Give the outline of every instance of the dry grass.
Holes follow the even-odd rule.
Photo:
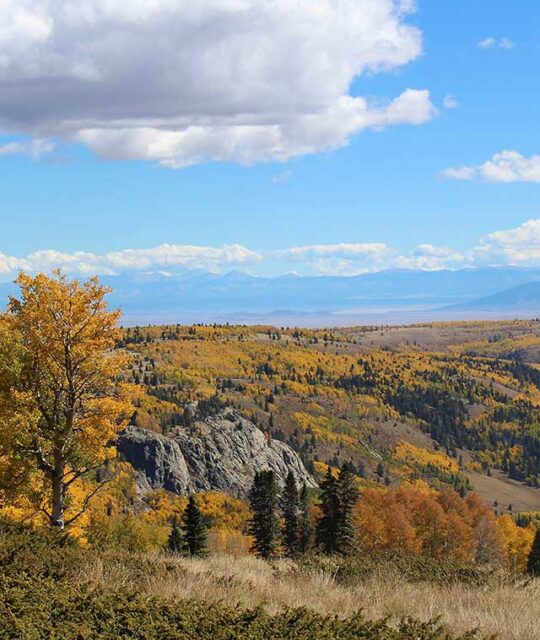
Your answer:
[[[479,587],[456,584],[409,583],[394,573],[385,571],[367,578],[352,588],[337,583],[329,571],[301,569],[291,562],[283,560],[270,564],[252,557],[235,558],[223,555],[214,555],[205,559],[188,559],[165,556],[147,556],[144,566],[131,562],[128,557],[117,556],[100,559],[88,567],[82,580],[112,588],[128,586],[149,595],[178,599],[189,598],[250,608],[261,605],[273,612],[290,607],[306,607],[325,614],[347,615],[361,609],[368,618],[390,617],[393,621],[408,616],[423,620],[439,616],[450,631],[461,633],[477,628],[487,637],[497,634],[501,640],[532,640],[540,637],[540,580],[511,584],[505,580],[494,581],[488,586]]]

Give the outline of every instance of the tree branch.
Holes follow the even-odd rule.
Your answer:
[[[45,459],[44,454],[40,446],[33,445],[37,447],[28,452],[36,457],[39,468],[45,473],[50,473],[54,470],[52,465]]]
[[[111,476],[103,481],[97,485],[94,489],[85,499],[83,503],[82,507],[79,512],[72,517],[65,521],[64,526],[67,527],[69,526],[85,513],[89,503],[94,496],[100,491],[102,487],[112,480],[115,476],[113,473]]]
[[[49,521],[51,521],[52,517],[52,513],[51,515],[45,508],[41,507],[39,508],[39,512],[41,512],[45,514]]]
[[[78,471],[70,471],[74,475],[68,480],[63,482],[66,488],[70,486],[73,482],[87,474],[93,471],[96,471],[104,466],[109,460],[105,460],[97,464]],[[114,477],[114,474],[111,475]]]

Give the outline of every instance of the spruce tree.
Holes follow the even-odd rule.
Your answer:
[[[299,498],[297,485],[293,472],[289,471],[286,481],[281,501],[282,514],[284,522],[284,526],[282,532],[283,546],[287,555],[294,556],[298,552],[299,516]]]
[[[172,553],[183,553],[185,550],[185,542],[181,528],[176,517],[174,517],[172,521],[172,525],[167,544],[167,549]]]
[[[321,484],[320,503],[322,514],[317,523],[316,536],[317,545],[321,548],[324,553],[331,554],[337,552],[338,527],[339,513],[340,513],[337,481],[329,465],[324,481]]]
[[[204,555],[206,546],[207,529],[200,511],[193,495],[191,495],[182,517],[184,525],[183,529],[186,548],[190,555],[195,556],[199,556]]]
[[[305,553],[309,550],[312,543],[312,533],[313,535],[310,519],[310,502],[308,490],[306,484],[303,484],[300,494],[299,501],[300,516],[299,519],[299,532],[298,537],[299,553]]]
[[[528,573],[538,576],[540,576],[540,528],[537,528],[535,536],[531,550],[528,557],[527,569]]]
[[[276,512],[278,504],[278,498],[279,494],[273,470],[256,472],[249,497],[253,515],[249,524],[249,532],[254,538],[252,549],[257,555],[263,558],[269,558],[275,555],[277,551],[280,530],[278,517]]]
[[[351,552],[354,547],[355,541],[355,531],[352,518],[353,514],[353,509],[358,499],[358,490],[355,485],[355,475],[350,464],[344,463],[342,466],[337,483],[337,490],[339,507],[337,533],[336,550],[340,553],[345,555]]]

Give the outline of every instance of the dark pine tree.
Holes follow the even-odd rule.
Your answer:
[[[540,528],[537,528],[535,536],[531,550],[528,557],[527,569],[528,573],[538,576],[540,576]]]
[[[172,525],[167,544],[167,549],[172,553],[183,553],[185,550],[185,542],[181,527],[179,526],[178,521],[176,517],[172,521]]]
[[[355,475],[350,464],[344,463],[341,468],[337,484],[337,491],[339,507],[337,533],[336,550],[340,553],[346,555],[353,550],[355,543],[355,531],[353,523],[353,509],[358,499],[358,490],[355,485]]]
[[[249,532],[254,538],[252,549],[259,557],[266,558],[273,557],[277,552],[279,541],[280,526],[277,514],[278,498],[279,494],[274,472],[269,470],[256,473],[254,479],[249,498],[253,514],[249,524]]]
[[[292,556],[297,555],[299,548],[299,495],[295,477],[292,471],[289,471],[286,481],[281,499],[281,507],[284,524],[282,534],[283,546],[287,555]]]
[[[200,511],[195,500],[194,496],[190,496],[182,517],[184,525],[183,528],[185,542],[187,550],[191,556],[199,556],[204,555],[206,546],[207,529]]]
[[[299,525],[298,544],[300,553],[305,553],[311,548],[313,533],[310,518],[310,502],[308,490],[306,485],[304,483],[300,492],[299,503],[300,514],[299,515]]]
[[[317,523],[316,534],[316,540],[317,544],[325,554],[330,554],[337,552],[338,529],[338,525],[340,509],[338,493],[338,484],[330,466],[328,466],[326,477],[321,484],[320,503],[322,514]]]

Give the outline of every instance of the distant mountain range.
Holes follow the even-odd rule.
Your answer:
[[[475,317],[474,313],[540,313],[540,268],[495,268],[430,271],[385,271],[349,277],[341,276],[304,277],[293,275],[277,277],[256,277],[236,270],[224,275],[193,271],[173,276],[160,273],[132,274],[105,277],[101,280],[114,289],[109,301],[123,310],[126,324],[205,322],[231,322],[314,325],[331,324],[401,323],[434,319],[446,319]],[[16,290],[10,283],[0,283],[0,305],[4,305],[8,294]]]
[[[540,313],[540,282],[534,281],[497,292],[491,295],[479,298],[454,306],[455,309],[469,309],[494,311],[501,310],[529,310],[532,312]]]

